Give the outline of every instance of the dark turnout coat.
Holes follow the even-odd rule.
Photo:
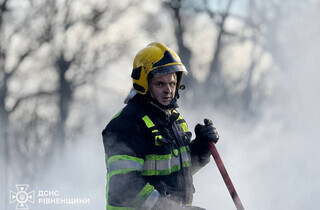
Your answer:
[[[178,205],[191,205],[194,191],[192,176],[195,172],[209,161],[209,156],[206,147],[199,138],[191,142],[191,132],[189,132],[185,121],[175,108],[170,113],[154,105],[144,97],[140,95],[136,95],[108,124],[102,133],[106,157],[107,173],[107,209],[119,209],[116,207],[124,207],[130,209],[166,209],[174,208],[174,203]]]

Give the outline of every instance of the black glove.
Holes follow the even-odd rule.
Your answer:
[[[219,139],[219,135],[215,127],[213,127],[213,125],[212,121],[208,119],[204,119],[204,125],[198,124],[196,125],[195,130],[196,137],[197,139],[201,139],[203,141],[207,140],[208,141],[212,141],[216,144]]]

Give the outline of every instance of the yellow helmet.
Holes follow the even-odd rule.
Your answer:
[[[137,92],[143,95],[147,94],[148,88],[148,77],[150,73],[157,77],[167,74],[172,73],[177,73],[177,89],[179,89],[182,76],[183,73],[187,74],[187,71],[180,58],[175,52],[163,44],[155,42],[148,45],[144,48],[138,52],[134,59],[133,66],[133,70],[131,76],[133,80],[133,89]]]

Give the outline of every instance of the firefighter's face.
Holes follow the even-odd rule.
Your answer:
[[[175,73],[171,73],[158,77],[153,77],[150,81],[149,86],[152,97],[157,100],[157,101],[163,105],[167,106],[171,101],[175,95],[177,80],[176,74]]]

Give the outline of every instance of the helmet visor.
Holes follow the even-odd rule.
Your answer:
[[[181,72],[185,74],[187,74],[187,71],[184,65],[180,64],[176,64],[178,65],[173,65],[163,66],[159,68],[155,69],[150,72],[154,77],[160,77],[164,75],[172,73]]]

